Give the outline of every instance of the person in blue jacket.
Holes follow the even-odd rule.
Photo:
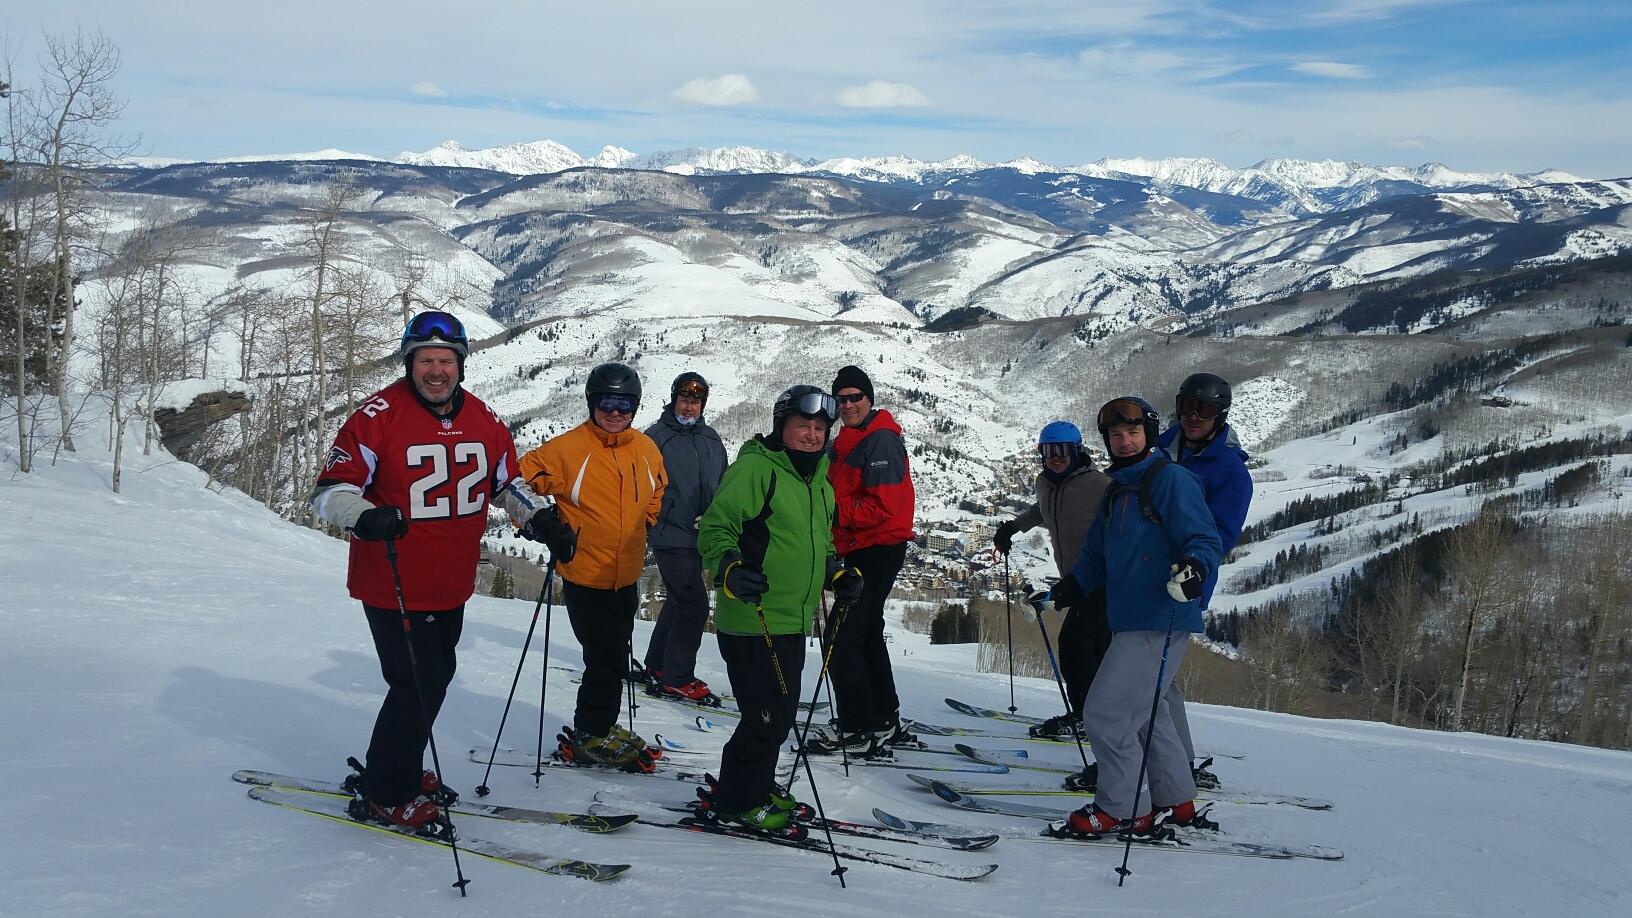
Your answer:
[[[1176,422],[1160,435],[1159,446],[1172,460],[1200,477],[1204,495],[1222,543],[1222,554],[1227,557],[1239,540],[1253,494],[1253,483],[1245,462],[1248,458],[1226,418],[1233,399],[1229,382],[1211,373],[1195,373],[1184,379],[1175,397]],[[1192,763],[1197,758],[1189,727],[1181,685],[1175,680],[1168,689],[1167,704],[1179,736]],[[1202,768],[1193,767],[1193,776],[1200,787],[1218,787],[1218,776]],[[1204,582],[1200,608],[1207,609],[1217,583],[1216,569]]]
[[[1084,729],[1097,759],[1097,790],[1094,802],[1072,813],[1054,831],[1079,836],[1096,836],[1124,830],[1145,834],[1155,828],[1158,811],[1168,811],[1166,821],[1186,825],[1210,824],[1194,808],[1196,788],[1185,752],[1161,697],[1181,666],[1191,633],[1202,632],[1201,587],[1216,571],[1222,556],[1222,544],[1196,475],[1171,462],[1157,448],[1159,417],[1151,404],[1135,395],[1110,400],[1098,413],[1097,426],[1112,460],[1107,470],[1113,483],[1085,539],[1076,564],[1052,591],[1055,603],[1069,605],[1103,585],[1112,640],[1083,706]],[[1139,777],[1143,763],[1150,794],[1142,795]],[[1146,760],[1144,733],[1150,733]]]

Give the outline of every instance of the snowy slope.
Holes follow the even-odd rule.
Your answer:
[[[1617,814],[1632,804],[1632,754],[1198,706],[1191,713],[1199,746],[1248,755],[1216,767],[1226,783],[1333,798],[1334,812],[1222,805],[1214,814],[1233,832],[1344,847],[1345,862],[1241,860],[1135,850],[1128,887],[1116,889],[1117,852],[1011,839],[976,854],[904,848],[958,862],[1002,864],[994,876],[970,885],[856,865],[841,892],[821,857],[725,839],[697,839],[640,825],[607,837],[556,828],[463,824],[466,832],[564,854],[636,865],[622,880],[597,886],[465,858],[471,901],[458,903],[447,853],[253,803],[227,774],[243,766],[332,778],[365,742],[382,687],[361,615],[343,592],[344,545],[285,523],[241,497],[205,489],[202,472],[161,455],[131,459],[122,496],[107,491],[108,459],[90,433],[81,452],[21,476],[11,453],[0,455],[0,555],[6,558],[5,642],[0,645],[0,717],[9,819],[3,850],[7,881],[0,911],[17,916],[378,914],[444,916],[457,907],[519,916],[547,903],[561,913],[765,914],[769,910],[821,915],[1009,914],[1022,898],[1028,914],[1205,912],[1211,915],[1622,914],[1632,905],[1616,864],[1624,860]],[[437,728],[448,779],[468,791],[482,776],[461,751],[491,740],[533,607],[527,602],[476,599],[470,605],[457,678]],[[944,695],[1005,707],[1006,680],[974,671],[973,646],[936,646],[897,629],[892,646],[907,715],[966,724],[939,704]],[[850,779],[825,762],[817,771],[830,812],[863,821],[875,805],[915,818],[997,825],[1006,821],[942,808],[895,771],[855,769]],[[655,779],[550,771],[539,790],[517,769],[493,774],[494,802],[582,808],[601,787],[681,797],[689,788]],[[646,703],[636,726],[696,745],[712,768],[722,735],[688,731],[685,709]],[[533,742],[540,654],[536,640],[506,738],[519,746]],[[1052,713],[1053,685],[1020,678],[1016,697],[1022,713]],[[550,672],[548,724],[570,716],[570,672]],[[580,663],[568,628],[556,627],[549,659],[562,667]],[[699,674],[723,686],[719,657],[705,640]],[[1064,762],[1067,750],[1034,752]]]

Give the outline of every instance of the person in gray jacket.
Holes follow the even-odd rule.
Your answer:
[[[1011,550],[1013,536],[1042,524],[1049,534],[1056,566],[1063,578],[1080,555],[1083,539],[1098,513],[1111,479],[1094,468],[1075,424],[1061,420],[1046,425],[1039,436],[1038,449],[1043,466],[1035,481],[1036,502],[1019,516],[1000,525],[994,537],[994,547],[1005,556]],[[1059,633],[1057,658],[1066,687],[1071,710],[1030,728],[1031,735],[1042,737],[1068,736],[1081,729],[1081,707],[1112,637],[1106,619],[1104,590],[1096,590],[1083,602],[1067,609]]]
[[[720,699],[694,673],[696,657],[709,612],[709,602],[697,542],[697,521],[712,501],[728,461],[719,434],[702,419],[710,387],[700,373],[685,372],[676,378],[671,387],[671,398],[658,421],[644,431],[660,448],[668,478],[657,521],[647,538],[664,584],[667,597],[659,614],[644,658],[645,680],[651,690],[700,704],[717,705]]]

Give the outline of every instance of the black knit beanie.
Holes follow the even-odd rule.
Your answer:
[[[854,365],[848,365],[843,367],[838,371],[830,391],[836,393],[846,388],[857,388],[868,398],[869,402],[876,402],[873,385],[866,373]]]

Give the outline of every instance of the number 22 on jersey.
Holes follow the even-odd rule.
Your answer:
[[[439,519],[485,512],[487,495],[483,485],[488,477],[489,463],[485,443],[479,442],[458,442],[451,446],[451,465],[449,459],[450,446],[443,443],[417,444],[408,447],[405,455],[409,468],[423,468],[427,471],[410,486],[409,514],[411,519]],[[470,471],[457,480],[450,495],[443,486],[468,465]]]

